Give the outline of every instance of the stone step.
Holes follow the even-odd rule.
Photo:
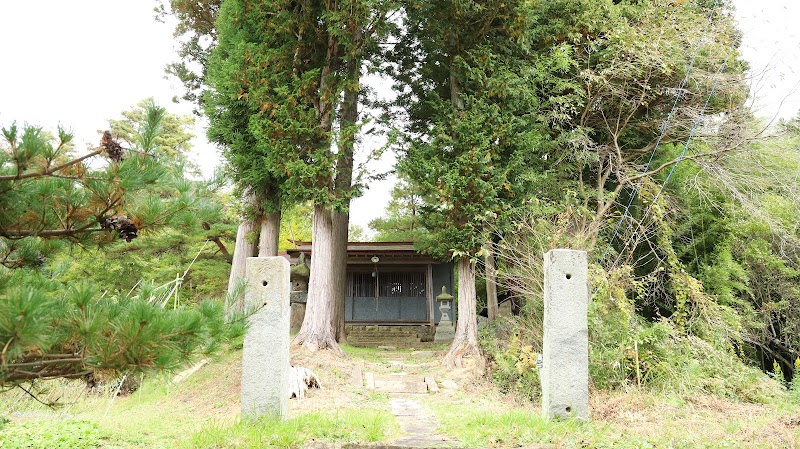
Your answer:
[[[352,334],[373,334],[377,333],[384,334],[411,334],[426,335],[433,334],[433,330],[424,328],[402,328],[398,329],[386,328],[362,329],[356,329],[348,328],[345,333]]]
[[[349,330],[344,333],[351,334],[379,334],[402,335],[407,335],[411,334],[416,335],[425,335],[432,334],[433,332],[413,330],[403,331],[397,331],[381,329],[378,329],[369,331],[361,330]]]
[[[375,390],[378,391],[390,393],[403,393],[422,394],[428,392],[428,387],[426,383],[422,382],[417,382],[398,380],[379,380],[375,379]]]
[[[402,393],[421,394],[438,391],[438,387],[432,376],[411,375],[404,373],[399,373],[384,375],[377,375],[372,372],[367,372],[364,376],[367,388],[382,392],[393,393]]]
[[[360,345],[379,346],[397,346],[421,344],[422,342],[418,339],[396,340],[398,339],[390,340],[378,339],[374,340],[368,339],[357,339],[347,338],[347,344],[356,346]]]
[[[405,343],[421,342],[421,339],[413,337],[404,337],[400,338],[396,337],[392,338],[374,337],[360,337],[362,338],[347,337],[347,341],[351,343],[357,341],[378,343],[376,342],[387,343],[394,343],[407,342]]]
[[[373,332],[361,332],[357,333],[346,333],[346,335],[351,336],[360,336],[364,337],[369,336],[394,337],[400,337],[411,336],[415,337],[420,338],[427,336],[431,336],[431,334],[411,333],[395,333]]]
[[[385,335],[390,336],[399,335],[397,336],[406,335],[411,335],[420,336],[429,335],[433,335],[433,333],[421,332],[402,332],[380,331],[347,331],[346,334],[349,335]]]

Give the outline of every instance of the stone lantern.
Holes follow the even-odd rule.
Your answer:
[[[439,304],[439,309],[441,312],[441,317],[439,322],[436,326],[434,341],[437,342],[449,342],[453,340],[455,328],[453,323],[449,315],[452,305],[454,297],[447,293],[446,286],[442,286],[442,293],[435,298]]]
[[[290,331],[294,333],[298,332],[302,325],[304,318],[308,293],[308,287],[310,271],[305,262],[305,255],[301,253],[299,257],[296,265],[291,266],[290,273],[291,290],[290,295],[290,309],[291,307]]]

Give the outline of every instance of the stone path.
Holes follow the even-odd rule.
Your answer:
[[[389,404],[404,435],[391,443],[392,447],[403,448],[425,448],[454,446],[457,442],[437,434],[438,422],[434,413],[422,405],[427,395],[439,393],[439,387],[433,376],[425,374],[421,375],[402,372],[387,374],[378,374],[371,372],[364,373],[365,385],[367,389],[389,393]]]
[[[456,443],[437,434],[438,423],[435,416],[421,405],[415,398],[408,394],[395,393],[390,398],[390,404],[392,412],[396,417],[398,424],[406,435],[396,440],[392,444],[398,446],[414,448],[423,448],[449,446]]]

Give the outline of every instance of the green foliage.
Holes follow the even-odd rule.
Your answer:
[[[310,440],[321,440],[333,442],[360,442],[364,443],[382,441],[391,429],[392,421],[384,411],[369,410],[339,412],[331,414],[313,413],[305,414],[286,420],[275,418],[263,418],[251,421],[241,421],[233,425],[208,425],[193,435],[185,442],[184,447],[198,448],[216,448],[220,447],[235,448],[266,447],[299,448]]]
[[[99,430],[94,423],[83,421],[66,420],[57,422],[39,421],[32,421],[11,425],[4,429],[0,437],[0,443],[4,449],[91,449],[100,447],[102,443]]]
[[[208,60],[206,81],[209,87],[203,99],[210,122],[209,138],[224,146],[224,154],[236,182],[256,195],[258,202],[272,202],[264,206],[269,212],[283,202],[311,201],[316,204],[346,209],[351,197],[359,192],[351,186],[353,162],[352,136],[357,128],[357,117],[344,117],[345,111],[339,111],[340,96],[346,91],[355,92],[355,98],[347,101],[357,102],[360,59],[379,34],[384,20],[380,1],[351,2],[347,4],[286,3],[263,0],[258,2],[232,1],[222,4],[217,20],[218,43]],[[342,124],[337,143],[341,151],[333,151],[332,146],[337,137],[332,127],[338,112]]]
[[[800,402],[800,376],[796,375],[793,375],[792,379],[788,386],[790,395],[794,402]],[[800,356],[794,361],[793,373],[798,373],[800,369]]]
[[[654,148],[659,143],[656,158],[645,178],[671,168],[673,160],[667,157],[670,142],[682,142],[687,138],[698,116],[724,113],[723,122],[707,146],[692,145],[687,152],[689,159],[705,161],[712,166],[719,155],[729,153],[731,141],[740,142],[742,121],[748,115],[742,105],[747,92],[743,77],[744,64],[737,59],[738,33],[728,12],[730,6],[723,2],[708,5],[691,2],[614,2],[599,0],[533,2],[527,10],[531,24],[527,29],[533,61],[544,75],[534,79],[541,102],[542,113],[547,119],[551,137],[556,144],[548,153],[542,172],[547,179],[544,189],[537,189],[538,198],[563,202],[555,195],[565,191],[577,200],[575,233],[586,234],[591,245],[614,231],[616,222],[640,178]],[[637,212],[647,205],[637,199],[632,204],[630,228],[639,225]],[[682,90],[680,101],[675,103],[677,90],[688,73],[690,88]],[[702,108],[715,83],[717,87],[707,108]],[[714,26],[704,31],[709,16],[713,16]],[[614,249],[629,251],[615,240]],[[725,62],[725,70],[718,73]]]
[[[499,2],[488,4],[467,1],[454,10],[453,5],[434,2],[410,2],[403,45],[397,45],[395,57],[399,66],[395,74],[401,87],[398,104],[406,110],[409,118],[401,143],[402,152],[398,170],[411,181],[416,192],[425,202],[421,208],[421,221],[431,234],[421,242],[425,250],[439,257],[451,257],[457,254],[474,257],[485,243],[494,228],[503,229],[512,206],[524,198],[523,192],[531,188],[522,174],[536,166],[537,156],[546,148],[544,124],[539,119],[540,101],[532,90],[531,79],[537,73],[525,61],[528,55],[519,35],[524,22],[522,2]],[[484,32],[475,35],[474,27],[481,27]]]
[[[0,263],[10,268],[41,265],[59,244],[46,241],[68,240],[85,244],[107,242],[114,239],[112,232],[129,241],[151,228],[172,224],[183,226],[197,225],[204,220],[216,220],[220,209],[209,201],[203,184],[185,180],[181,164],[167,166],[148,154],[149,148],[137,146],[127,150],[107,134],[103,136],[100,146],[84,156],[76,156],[72,146],[72,136],[61,130],[53,137],[38,128],[29,126],[20,131],[13,125],[3,130],[5,141],[0,151]],[[145,122],[136,125],[139,132],[155,139],[163,133],[162,122],[166,111],[149,103]],[[108,157],[105,163],[88,164],[89,160],[101,155]]]
[[[175,280],[177,274],[182,278],[179,294],[182,301],[197,302],[205,298],[224,298],[230,267],[228,258],[218,253],[218,246],[206,240],[209,234],[229,242],[235,241],[235,228],[233,224],[222,223],[214,225],[213,232],[204,232],[199,226],[186,229],[168,228],[147,234],[132,242],[115,242],[99,247],[75,248],[60,253],[52,260],[57,279],[67,283],[78,282],[90,277],[94,283],[113,294],[126,294],[139,283],[161,285]]]
[[[298,204],[284,211],[281,218],[279,245],[279,250],[282,251],[295,247],[290,241],[295,241],[299,242],[312,240],[312,204],[307,202]]]
[[[527,328],[523,326],[517,326],[513,321],[499,320],[482,329],[480,333],[481,348],[489,355],[492,378],[501,391],[514,394],[532,401],[537,400],[541,395],[541,390],[539,374],[536,364],[538,353],[531,341],[535,337],[527,335]]]
[[[405,241],[418,242],[423,240],[428,231],[424,228],[420,218],[421,209],[423,202],[420,194],[414,184],[402,178],[395,184],[391,192],[391,198],[385,209],[384,216],[376,218],[369,223],[369,227],[376,233],[374,240],[385,242],[398,242]]]
[[[225,339],[241,333],[241,325],[226,326],[221,302],[204,301],[188,307],[175,301],[169,309],[142,292],[150,286],[145,278],[135,296],[133,287],[146,274],[161,277],[165,268],[170,281],[192,261],[185,256],[190,242],[198,243],[201,224],[221,220],[221,213],[206,184],[185,179],[180,147],[165,149],[170,141],[181,146],[186,133],[167,112],[150,101],[119,124],[136,135],[132,148],[124,148],[106,131],[98,147],[82,157],[74,155],[70,135],[60,129],[56,138],[35,127],[26,127],[20,132],[15,125],[3,130],[5,144],[0,149],[0,262],[4,267],[0,272],[0,384],[6,387],[34,379],[96,377],[127,372],[173,370],[201,354],[215,351]],[[192,274],[214,294],[220,288],[208,279],[224,277],[226,258],[219,258],[217,266],[207,260],[201,262],[184,282],[192,287]],[[108,161],[89,163],[89,159],[103,154]],[[147,246],[155,241],[164,245],[159,248]]]
[[[637,314],[633,299],[647,286],[648,280],[635,280],[631,277],[632,269],[626,268],[608,273],[594,266],[590,276],[592,299],[589,308],[590,373],[592,384],[599,389],[613,389],[639,386],[688,395],[703,393],[747,401],[766,402],[782,395],[780,388],[757,369],[745,365],[734,352],[729,339],[710,334],[715,331],[725,337],[731,333],[731,327],[726,325],[712,325],[718,318],[708,310],[694,317],[694,327],[708,329],[702,338],[685,332],[671,320],[665,319],[649,322]],[[502,388],[533,400],[540,394],[538,375],[533,363],[542,340],[541,305],[531,308],[530,303],[523,316],[491,327],[481,341],[483,348],[491,356],[493,377]]]
[[[191,148],[191,139],[195,136],[187,130],[194,126],[195,122],[194,118],[190,116],[177,116],[169,113],[163,108],[158,107],[152,97],[139,102],[133,109],[122,112],[123,119],[109,121],[110,129],[113,135],[121,141],[125,142],[131,147],[137,147],[150,154],[174,163],[184,157]],[[147,122],[159,122],[157,127],[147,126]]]
[[[177,21],[177,25],[173,35],[180,44],[177,51],[179,60],[167,66],[167,73],[176,77],[183,83],[186,89],[182,99],[199,104],[202,96],[206,72],[206,66],[211,52],[215,46],[217,37],[216,18],[220,8],[221,0],[198,1],[194,0],[159,0],[155,9],[157,19],[161,20],[167,15],[172,15]]]
[[[766,371],[774,372],[774,362],[778,361],[781,371],[791,378],[800,345],[797,335],[800,313],[796,307],[800,294],[798,288],[800,243],[795,217],[800,211],[796,203],[797,183],[792,178],[800,166],[797,152],[784,150],[793,140],[781,136],[753,145],[755,151],[745,162],[739,158],[729,158],[720,166],[720,177],[712,177],[689,166],[681,166],[675,173],[676,182],[673,188],[680,209],[676,216],[675,234],[669,243],[691,275],[702,281],[705,290],[722,306],[738,317],[739,325],[734,329],[742,338],[732,340],[742,355]]]
[[[84,283],[67,286],[43,275],[22,270],[16,270],[0,279],[0,341],[5,342],[0,369],[0,383],[10,385],[33,378],[79,377],[137,371],[173,370],[183,365],[197,355],[216,351],[222,342],[242,332],[242,326],[225,325],[223,308],[220,301],[206,301],[194,307],[163,308],[144,296],[102,295],[94,284]]]

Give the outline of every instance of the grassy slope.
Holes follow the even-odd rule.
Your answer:
[[[384,359],[385,353],[370,350],[348,349],[351,359],[339,359],[326,354],[293,354],[294,363],[313,369],[320,376],[325,390],[312,392],[304,401],[290,401],[291,420],[283,423],[272,421],[246,423],[238,422],[239,351],[211,363],[178,385],[171,385],[163,379],[148,379],[139,391],[115,400],[108,413],[109,397],[84,393],[72,407],[51,411],[13,392],[0,396],[0,413],[13,419],[0,433],[0,448],[40,448],[229,447],[301,447],[310,440],[367,442],[388,441],[397,436],[397,428],[389,409],[387,395],[355,388],[348,381],[353,368],[386,373],[399,371],[399,365]],[[543,444],[565,447],[689,448],[694,447],[800,447],[800,407],[787,401],[771,404],[740,403],[709,396],[690,397],[634,390],[628,392],[592,393],[592,419],[589,423],[569,422],[546,422],[539,417],[539,407],[498,393],[491,384],[466,369],[445,372],[438,364],[436,355],[396,353],[393,358],[405,358],[405,371],[433,373],[439,380],[449,379],[461,385],[458,390],[443,390],[420,401],[437,413],[443,433],[461,441],[462,447],[513,447]],[[60,384],[53,387],[49,397],[61,395],[64,402],[74,402],[81,389]]]

